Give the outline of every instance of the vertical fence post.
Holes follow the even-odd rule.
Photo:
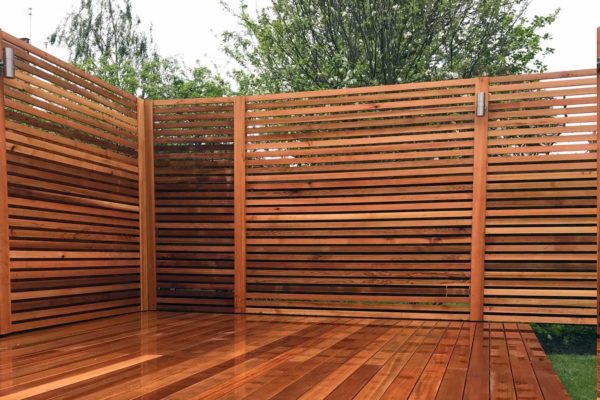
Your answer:
[[[246,311],[246,154],[246,104],[245,97],[236,97],[234,100],[234,214],[234,312],[238,313],[242,313]]]
[[[139,194],[140,259],[141,265],[140,277],[141,311],[151,311],[156,309],[156,288],[155,211],[154,168],[153,111],[151,100],[137,99],[138,142]]]
[[[7,171],[6,142],[5,123],[4,100],[4,78],[3,71],[0,70],[0,334],[5,334],[10,332],[11,326],[10,275],[9,233],[8,218],[8,194]],[[2,32],[0,29],[0,59],[4,58],[4,47],[2,43]]]
[[[485,77],[476,78],[475,90],[477,103],[474,130],[474,152],[472,216],[471,251],[471,266],[470,305],[470,321],[483,321],[484,289],[485,249],[486,204],[488,151],[487,147],[488,139],[488,114],[489,78]]]

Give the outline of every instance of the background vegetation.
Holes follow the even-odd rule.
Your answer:
[[[155,99],[166,98],[219,97],[230,93],[230,86],[223,78],[205,66],[198,64],[192,68],[187,67],[179,58],[160,56],[154,41],[151,28],[144,30],[140,19],[132,9],[131,0],[81,0],[79,6],[68,14],[48,39],[49,44],[66,47],[70,55],[70,62],[112,84],[138,96]]]
[[[242,67],[234,74],[243,93],[297,91],[374,85],[453,78],[465,78],[484,75],[512,74],[545,70],[543,56],[553,50],[543,46],[543,40],[550,38],[542,30],[554,21],[558,12],[545,16],[536,16],[531,21],[523,16],[529,5],[528,0],[327,0],[272,0],[272,7],[262,10],[255,19],[247,12],[248,5],[242,0],[239,7],[228,10],[237,17],[242,28],[240,32],[224,32],[224,51]]]
[[[531,324],[551,362],[567,391],[573,400],[592,400],[597,398],[596,392],[597,388],[596,326],[584,326],[553,324]]]
[[[543,57],[554,50],[544,45],[544,40],[551,38],[543,30],[555,20],[558,12],[529,19],[524,16],[530,0],[274,0],[271,6],[259,11],[255,18],[250,14],[245,0],[240,0],[238,7],[230,8],[223,2],[223,7],[238,19],[241,30],[222,32],[223,50],[239,67],[226,77],[202,64],[189,68],[178,57],[162,57],[155,44],[151,29],[146,29],[132,8],[131,0],[80,0],[79,6],[68,14],[48,39],[49,44],[67,47],[74,64],[127,91],[146,98],[180,98],[218,96],[231,93],[231,86],[237,86],[236,93],[248,94],[362,86],[452,78],[545,71]]]

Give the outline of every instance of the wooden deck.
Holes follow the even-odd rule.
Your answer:
[[[0,399],[38,398],[83,399],[322,399],[554,399],[569,399],[529,326],[525,324],[510,324],[332,318],[152,312],[126,315],[10,336],[0,339]]]

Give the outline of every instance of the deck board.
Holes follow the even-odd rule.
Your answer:
[[[148,312],[114,317],[13,335],[0,339],[0,399],[163,399],[402,399],[564,399],[568,397],[529,325],[515,324],[315,317]]]

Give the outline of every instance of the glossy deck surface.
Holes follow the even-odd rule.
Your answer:
[[[9,336],[0,340],[0,399],[36,398],[85,399],[316,399],[569,399],[566,394],[529,325],[392,320],[152,312],[127,315]]]

